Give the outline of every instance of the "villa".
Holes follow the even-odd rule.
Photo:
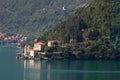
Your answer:
[[[36,51],[43,51],[45,47],[45,42],[41,41],[37,41],[39,42],[35,42],[34,45],[33,49]]]
[[[52,41],[48,41],[47,46],[45,45],[47,44],[43,41],[36,41],[35,40],[34,45],[31,49],[29,46],[30,45],[25,45],[24,50],[24,56],[27,56],[29,58],[34,58],[38,55],[42,55],[40,54],[45,55],[47,53],[44,51],[45,47],[54,47],[60,46],[60,42],[56,40],[50,40]]]
[[[48,44],[46,44],[50,47],[60,46],[60,42],[57,40],[52,40],[48,41]]]

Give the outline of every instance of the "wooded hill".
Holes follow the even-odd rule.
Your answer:
[[[48,31],[43,35],[42,39],[47,40],[56,39],[62,42],[63,44],[68,43],[69,43],[70,39],[74,39],[76,41],[77,45],[77,55],[82,58],[94,59],[115,59],[119,58],[120,54],[120,4],[119,0],[94,0],[89,6],[83,7],[79,9],[72,15],[68,18],[59,24],[52,30]],[[72,46],[69,45],[69,47],[73,48],[74,45],[75,47],[75,44],[70,45]]]
[[[9,34],[13,34],[20,33],[26,35],[24,36],[36,37],[34,36],[39,36],[45,31],[53,28],[55,24],[60,22],[66,17],[70,14],[77,10],[80,6],[81,7],[88,5],[91,1],[92,0],[0,0],[0,32],[5,33],[9,35]]]

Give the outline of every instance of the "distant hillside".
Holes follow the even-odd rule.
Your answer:
[[[40,35],[45,31],[51,29],[55,24],[60,22],[66,17],[75,11],[80,7],[83,7],[88,5],[91,1],[92,0],[0,0],[0,32],[8,34],[21,33],[22,33],[28,36],[32,36],[32,37]]]
[[[59,24],[52,30],[48,31],[43,35],[42,39],[46,40],[55,39],[59,40],[63,43],[69,43],[70,39],[73,39],[77,41],[77,43],[80,43],[76,46],[78,46],[80,53],[79,51],[79,56],[87,57],[92,58],[99,58],[106,59],[108,58],[113,59],[118,57],[119,55],[120,57],[120,2],[117,0],[94,0],[89,6],[78,9],[78,11],[74,12],[76,13],[70,16],[70,17]]]

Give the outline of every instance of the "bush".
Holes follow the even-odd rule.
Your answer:
[[[99,39],[97,38],[101,35],[100,34],[99,30],[92,30],[88,33],[88,38],[91,40]]]

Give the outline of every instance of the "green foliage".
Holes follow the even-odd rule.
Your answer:
[[[114,59],[118,56],[120,55],[120,21],[120,2],[117,0],[94,0],[89,6],[83,7],[77,10],[74,14],[70,16],[65,20],[56,26],[53,30],[49,31],[43,35],[43,38],[47,40],[52,39],[50,38],[59,40],[63,43],[68,43],[70,39],[75,39],[79,45],[79,43],[80,43],[78,51],[76,51],[76,53],[77,57],[81,58],[82,57],[92,59]],[[65,50],[63,51],[69,52],[68,48]]]
[[[91,40],[99,39],[97,38],[100,36],[100,32],[97,30],[92,30],[88,33],[88,38]]]
[[[75,0],[77,1],[69,0],[0,0],[0,32],[8,34],[22,33],[29,37],[33,37],[34,38],[40,36],[45,31],[49,30],[53,28],[55,24],[60,22],[66,17],[70,14],[74,12],[78,7],[86,2],[82,0]],[[88,4],[91,0],[87,0]],[[62,9],[64,6],[65,10]]]

